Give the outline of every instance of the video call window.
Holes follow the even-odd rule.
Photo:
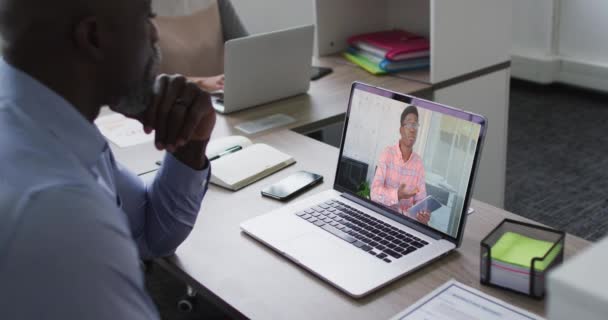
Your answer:
[[[393,213],[418,221],[453,237],[457,235],[474,159],[481,125],[360,90],[355,90],[352,97],[350,116],[345,138],[338,176],[338,184],[361,197],[390,208]]]

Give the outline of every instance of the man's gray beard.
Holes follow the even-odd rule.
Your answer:
[[[159,45],[155,45],[153,51],[154,51],[153,56],[147,64],[141,84],[124,97],[120,99],[119,103],[113,107],[114,111],[130,116],[135,116],[144,112],[148,107],[151,102],[154,92],[153,90],[156,78],[156,72],[159,67],[161,59],[161,53]]]

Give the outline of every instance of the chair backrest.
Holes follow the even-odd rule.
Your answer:
[[[224,72],[224,43],[220,15],[217,1],[213,0],[210,5],[189,15],[179,16],[160,16],[155,19],[159,34],[159,43],[163,57],[160,71],[169,74],[179,73],[188,76],[215,76]]]
[[[351,190],[359,190],[362,183],[366,181],[368,170],[368,164],[345,156],[342,156],[339,164],[341,169],[338,175],[337,179],[339,184],[343,186],[347,186]]]

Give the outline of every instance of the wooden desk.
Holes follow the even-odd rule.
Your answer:
[[[216,138],[231,135],[246,135],[233,127],[240,123],[257,119],[274,114],[280,113],[287,114],[297,121],[285,127],[272,129],[249,137],[254,137],[278,130],[298,128],[310,130],[324,126],[341,120],[346,111],[352,82],[359,81],[404,93],[415,94],[430,88],[429,84],[401,79],[389,76],[378,77],[333,58],[319,58],[314,64],[333,68],[333,72],[329,75],[316,81],[312,81],[308,93],[244,110],[231,114],[218,116],[212,138]],[[135,173],[140,174],[157,169],[156,161],[162,159],[163,152],[157,151],[151,143],[125,148],[119,148],[116,144],[110,143],[112,150],[116,157],[124,165]],[[103,114],[111,112],[106,109]]]
[[[194,229],[189,237],[178,249],[174,257],[159,260],[159,263],[215,301],[235,316],[243,316],[253,319],[387,319],[415,302],[438,286],[452,278],[538,314],[545,315],[544,301],[538,301],[516,294],[483,286],[479,282],[479,255],[481,239],[504,218],[526,220],[507,212],[474,200],[472,206],[477,211],[469,217],[462,246],[459,250],[412,274],[359,300],[351,298],[241,232],[239,226],[241,222],[279,207],[283,204],[260,196],[260,189],[298,170],[307,170],[322,174],[325,179],[323,184],[314,188],[293,201],[298,201],[306,196],[332,187],[338,156],[338,149],[288,130],[281,130],[256,138],[257,141],[270,144],[294,156],[297,164],[237,192],[228,191],[212,186],[203,202],[201,211]],[[565,252],[567,257],[589,244],[584,240],[567,235]]]

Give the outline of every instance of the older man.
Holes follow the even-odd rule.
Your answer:
[[[155,76],[158,62],[157,37],[149,0],[0,0],[0,29],[3,58],[0,62],[0,206],[0,319],[154,319],[159,317],[145,290],[138,259],[171,254],[190,232],[206,190],[209,170],[205,149],[215,123],[215,116],[208,96],[180,76]],[[109,105],[115,111],[140,120],[148,134],[154,131],[156,147],[168,150],[163,166],[152,183],[147,185],[116,162],[106,142],[93,123],[103,105]]]

